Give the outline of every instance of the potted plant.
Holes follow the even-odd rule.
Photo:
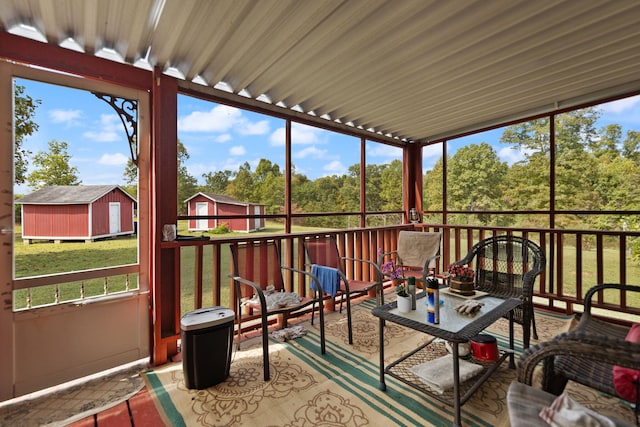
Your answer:
[[[411,311],[412,302],[405,280],[403,266],[397,266],[392,258],[391,260],[381,264],[380,270],[382,274],[390,278],[395,285],[397,306],[399,311],[405,313]],[[382,249],[379,249],[377,254],[382,255]]]
[[[475,273],[472,267],[462,264],[451,264],[448,269],[450,285],[450,290],[463,295],[472,295],[475,293],[474,286],[474,279]]]
[[[407,286],[403,280],[396,287],[396,293],[397,297],[396,299],[398,311],[402,313],[406,313],[412,310],[412,299],[410,295],[407,290]]]

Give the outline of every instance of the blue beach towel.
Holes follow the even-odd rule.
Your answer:
[[[311,268],[311,273],[317,277],[319,282],[323,289],[323,291],[329,294],[334,298],[340,286],[340,278],[338,272],[336,268],[329,267],[313,264]],[[311,289],[316,290],[315,281],[311,283]]]

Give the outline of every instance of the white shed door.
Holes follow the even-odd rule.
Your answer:
[[[196,215],[209,215],[208,210],[208,203],[206,202],[196,202]],[[208,219],[200,219],[196,220],[196,229],[199,230],[208,230]]]
[[[120,202],[109,202],[109,233],[112,234],[121,233],[120,212]]]
[[[255,219],[255,224],[254,228],[258,231],[261,227],[261,218],[257,217]],[[255,215],[259,215],[261,214],[260,207],[261,206],[254,206],[254,213]]]

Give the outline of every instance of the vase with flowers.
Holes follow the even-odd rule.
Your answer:
[[[474,279],[475,273],[472,267],[462,264],[451,264],[448,269],[450,285],[450,291],[463,295],[468,296],[475,294],[474,285]]]
[[[398,311],[404,313],[411,311],[411,296],[408,291],[408,287],[405,282],[404,269],[400,266],[396,265],[395,260],[392,259],[386,262],[385,262],[380,265],[380,270],[382,274],[392,280],[395,286],[396,297]],[[378,249],[378,254],[382,257],[382,249]]]

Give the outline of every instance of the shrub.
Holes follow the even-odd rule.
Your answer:
[[[218,227],[209,230],[209,233],[214,234],[225,234],[231,232],[230,228],[229,228],[228,224],[224,223],[223,223],[218,226]]]

